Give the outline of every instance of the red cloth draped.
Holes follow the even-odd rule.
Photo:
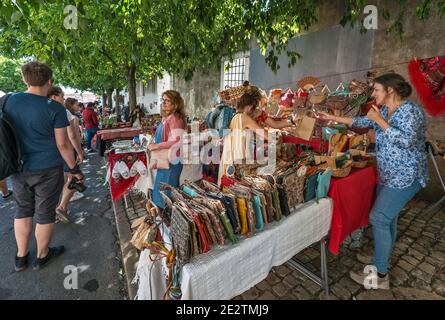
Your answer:
[[[437,57],[420,60],[415,59],[409,63],[408,68],[410,78],[425,109],[431,116],[440,116],[445,114],[445,56],[441,57]]]
[[[292,136],[283,136],[283,143],[290,143],[302,145],[306,145],[311,146],[314,152],[321,153],[327,153],[329,148],[329,144],[328,142],[318,138],[313,138],[309,141],[299,138]]]
[[[353,169],[350,175],[344,178],[332,178],[329,192],[329,196],[333,199],[333,214],[328,248],[334,255],[338,255],[339,249],[342,242],[352,233],[359,228],[367,226],[369,215],[375,200],[375,189],[377,181],[377,175],[375,166],[371,166],[363,169]]]
[[[130,177],[129,179],[125,179],[121,177],[116,181],[111,175],[110,180],[110,188],[113,202],[117,201],[122,197],[129,192],[139,178],[140,177],[139,173],[134,177]],[[112,172],[115,165],[119,160],[124,160],[130,170],[132,166],[137,160],[141,160],[147,167],[147,160],[146,153],[144,152],[130,153],[116,154],[114,149],[109,154],[109,158],[110,172]]]

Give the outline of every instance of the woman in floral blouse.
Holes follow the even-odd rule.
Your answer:
[[[321,112],[320,117],[326,120],[332,120],[353,127],[360,128],[373,127],[376,133],[376,151],[378,175],[377,197],[370,215],[370,222],[373,227],[374,243],[375,251],[373,256],[357,255],[362,263],[375,265],[378,274],[377,281],[372,282],[369,273],[351,271],[350,275],[353,280],[362,285],[366,283],[373,283],[375,289],[389,289],[388,262],[396,239],[397,219],[401,210],[406,204],[422,188],[426,186],[428,180],[427,157],[425,146],[426,119],[423,109],[407,99],[412,94],[412,88],[401,75],[391,73],[375,78],[373,96],[377,102],[368,113],[366,117],[357,117],[353,118],[337,117]],[[375,105],[382,105],[381,110]]]

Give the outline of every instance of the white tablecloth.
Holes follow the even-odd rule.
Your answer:
[[[193,258],[190,263],[183,267],[181,288],[184,300],[225,300],[230,299],[246,291],[266,278],[272,267],[281,265],[306,248],[319,241],[329,233],[332,215],[332,199],[321,199],[318,204],[314,201],[302,205],[298,208],[289,217],[285,217],[279,222],[271,224],[263,231],[250,238],[244,239],[235,245],[227,245],[223,247],[215,247],[208,253]],[[151,299],[161,299],[165,291],[165,271],[160,263],[151,264],[149,254],[146,249],[141,255],[138,268],[137,277],[139,281],[138,299],[142,300]]]

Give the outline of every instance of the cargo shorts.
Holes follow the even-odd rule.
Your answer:
[[[53,168],[32,172],[23,172],[12,175],[11,178],[13,189],[13,195],[18,207],[15,215],[15,219],[31,218],[35,217],[35,223],[43,225],[50,224],[55,222],[56,215],[55,211],[63,189],[64,181],[64,177],[63,166],[59,166]]]

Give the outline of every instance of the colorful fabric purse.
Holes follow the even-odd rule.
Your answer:
[[[263,217],[261,200],[259,195],[258,194],[254,194],[252,198],[252,202],[255,214],[256,220],[256,224],[255,226],[257,230],[262,231],[264,228],[264,222]]]
[[[309,100],[311,104],[316,105],[321,105],[325,104],[326,101],[329,93],[330,93],[329,86],[328,88],[326,84],[319,93],[314,88],[314,90],[310,96]]]
[[[241,229],[241,235],[246,236],[249,232],[249,228],[247,218],[247,206],[246,199],[242,198],[237,198],[238,211],[240,215]]]
[[[301,108],[305,108],[309,95],[309,93],[304,91],[301,89],[300,89],[296,92],[294,92],[294,103],[293,101],[294,112],[296,111],[295,109]]]
[[[304,190],[304,202],[308,202],[316,198],[317,185],[318,181],[318,173],[316,173],[312,175],[307,177],[306,180]]]
[[[328,194],[330,186],[330,182],[332,175],[332,170],[327,168],[324,172],[319,174],[317,180],[318,178],[317,193],[317,200],[319,200],[326,197]]]

